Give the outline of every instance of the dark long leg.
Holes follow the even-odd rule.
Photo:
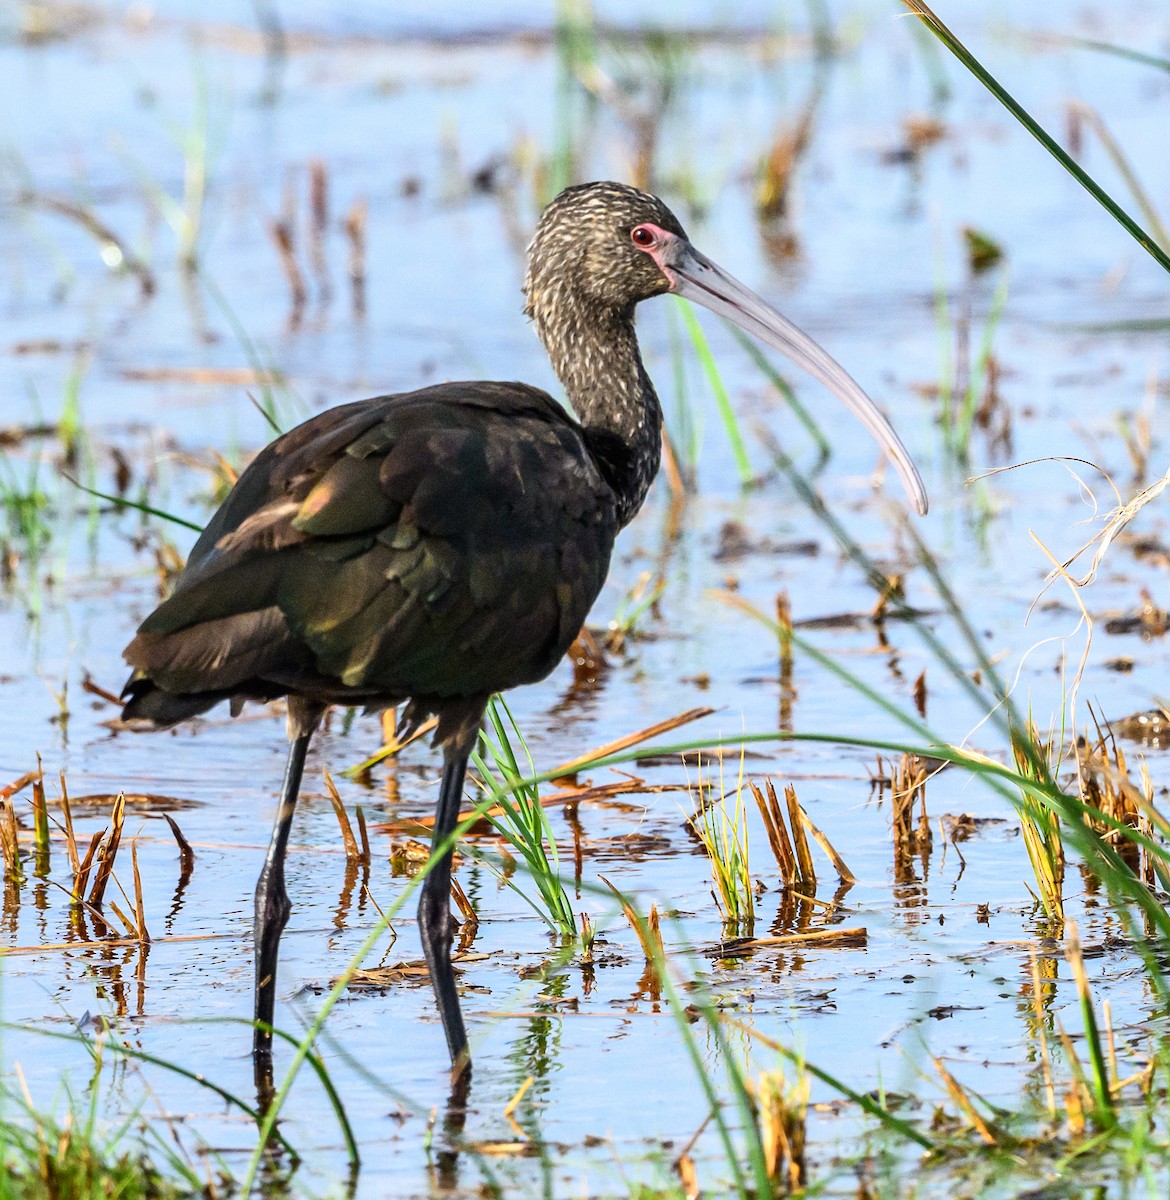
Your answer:
[[[421,939],[454,1070],[459,1073],[471,1065],[468,1044],[450,957],[453,932],[450,911],[450,890],[452,849],[450,847],[442,858],[432,866],[423,883],[418,915]],[[441,845],[448,839],[457,822],[462,796],[468,755],[447,749],[433,834],[432,849]]]
[[[279,941],[292,908],[285,888],[284,861],[308,746],[317,720],[297,720],[290,703],[290,748],[281,796],[269,849],[256,887],[254,935],[255,958],[254,1031],[253,1055],[256,1084],[263,1100],[271,1090],[272,1070],[271,1051]]]

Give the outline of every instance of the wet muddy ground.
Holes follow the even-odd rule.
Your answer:
[[[523,244],[557,179],[647,175],[701,246],[823,342],[885,406],[927,478],[931,515],[908,519],[868,440],[811,381],[790,379],[834,446],[826,463],[769,381],[725,330],[704,320],[757,480],[741,488],[730,443],[672,300],[643,306],[638,330],[677,445],[697,484],[681,501],[662,478],[619,548],[591,625],[619,623],[660,580],[661,592],[595,678],[568,665],[508,701],[542,771],[699,705],[714,713],[657,741],[725,736],[724,787],[736,783],[740,735],[780,730],[913,742],[893,716],[797,648],[784,681],[774,634],[728,601],[728,593],[770,614],[786,591],[799,634],[901,711],[924,714],[938,738],[1006,760],[1004,736],[919,634],[932,630],[970,672],[977,666],[915,550],[911,529],[937,559],[977,636],[1042,732],[1060,728],[1086,635],[1075,596],[1047,571],[1095,533],[1109,508],[1160,475],[1166,381],[1167,278],[956,64],[922,41],[894,3],[831,5],[832,53],[819,53],[803,7],[597,5],[589,74],[543,4],[453,9],[304,6],[266,41],[249,6],[10,5],[0,13],[0,473],[4,583],[0,596],[0,785],[43,765],[51,814],[64,776],[82,849],[124,792],[149,941],[70,920],[66,844],[55,831],[50,871],[7,886],[3,911],[3,1059],[44,1109],[87,1094],[93,1065],[84,1045],[44,1033],[102,1030],[248,1098],[252,895],[285,755],[282,713],[255,708],[146,737],[110,728],[117,708],[82,682],[118,692],[122,650],[195,534],[85,494],[64,478],[202,523],[227,475],[270,436],[253,397],[287,426],[328,404],[451,378],[517,378],[556,388],[520,307]],[[701,954],[724,935],[706,858],[686,827],[687,791],[651,791],[549,811],[572,904],[601,930],[593,968],[558,952],[546,922],[493,871],[496,838],[474,838],[457,876],[481,918],[460,974],[476,1064],[463,1154],[443,1158],[444,1048],[425,976],[410,968],[347,994],[328,1018],[321,1049],[362,1148],[358,1196],[411,1195],[500,1181],[507,1194],[622,1195],[669,1185],[684,1146],[712,1195],[727,1185],[728,1165],[712,1128],[695,1136],[710,1108],[668,1005],[647,993],[639,942],[599,878],[672,915],[663,930],[680,979],[703,978],[722,1007],[863,1093],[879,1087],[907,1098],[901,1115],[926,1124],[948,1097],[932,1055],[967,1087],[1008,1108],[1038,1086],[1031,954],[1045,965],[1047,1016],[1079,1031],[1077,990],[1040,908],[1014,810],[966,772],[949,768],[926,785],[933,846],[897,861],[876,751],[818,741],[748,745],[743,775],[791,784],[858,880],[842,891],[822,858],[818,905],[794,906],[782,891],[755,811],[750,817],[758,935],[861,925],[865,944],[767,948],[733,959]],[[336,712],[312,751],[293,835],[278,1024],[298,1034],[407,877],[390,863],[405,820],[431,812],[439,762],[421,742],[357,779],[341,776],[382,744],[378,719]],[[1124,182],[1078,103],[1099,114],[1168,220],[1167,72],[1057,40],[1054,34],[1166,48],[1170,21],[1156,4],[1115,6],[1051,5],[1022,19],[1010,4],[951,3],[941,12],[1019,99],[1129,205]],[[1113,545],[1085,601],[1094,629],[1074,714],[1077,729],[1157,708],[1167,689],[1170,533],[1157,501]],[[1050,1179],[1047,1158],[993,1183],[975,1166],[940,1162],[897,1191],[918,1150],[884,1143],[854,1105],[818,1081],[809,1115],[808,1174],[830,1194],[856,1195],[859,1174],[883,1194],[1011,1194]],[[108,1063],[98,1089],[110,1117],[135,1112],[175,1133],[199,1171],[244,1170],[255,1126],[198,1085],[151,1065]],[[1148,1036],[1156,1006],[1118,918],[1091,879],[1070,866],[1065,899],[1121,1044]],[[321,1196],[346,1178],[345,1150],[330,1103],[303,1071],[281,1129],[304,1158],[293,1187]],[[903,583],[919,621],[873,619],[876,591],[773,459],[774,438],[868,556]],[[940,380],[969,379],[987,341],[993,365],[976,378],[988,427],[975,426],[966,461],[940,422]],[[760,162],[804,121],[784,216],[758,216]],[[322,774],[369,823],[373,863],[354,880]],[[623,767],[649,787],[696,784],[712,770],[660,754]],[[415,964],[418,933],[406,914],[366,964]],[[1157,737],[1122,742],[1164,797],[1170,769]],[[978,274],[968,261],[967,227],[995,241],[1003,256]],[[734,1052],[760,1072],[775,1056],[730,1026]],[[702,1021],[693,1027],[709,1075],[724,1079],[718,1048]],[[117,868],[119,908],[134,909],[132,868],[124,847]],[[26,839],[32,823],[27,787],[12,799]],[[195,852],[186,873],[166,813]],[[530,1075],[531,1084],[510,1125],[503,1108]],[[612,783],[629,776],[592,768],[578,782]]]

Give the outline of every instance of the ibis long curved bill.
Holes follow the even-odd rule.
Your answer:
[[[732,321],[754,337],[777,350],[832,391],[864,425],[895,466],[908,496],[921,516],[929,509],[925,486],[903,442],[876,404],[835,360],[814,341],[744,285],[681,238],[661,230],[660,245],[651,252],[676,293]]]

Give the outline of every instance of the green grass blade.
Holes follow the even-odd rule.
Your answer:
[[[1082,118],[1092,129],[1129,190],[1131,195],[1161,248],[1170,252],[1170,237],[1151,199],[1126,155],[1100,116],[1094,109],[1082,105],[1077,108]]]
[[[780,374],[760,348],[750,336],[726,319],[724,323],[757,368],[781,394],[797,419],[816,443],[819,457],[823,462],[832,455],[832,446],[809,411],[802,405],[788,381]]]
[[[1170,316],[1165,317],[1133,318],[1115,320],[1080,322],[1046,322],[1045,327],[1055,332],[1068,333],[1107,334],[1120,333],[1129,334],[1133,333],[1140,334],[1151,333],[1158,334],[1170,332]]]
[[[112,504],[118,509],[129,508],[176,524],[198,533],[202,532],[203,527],[178,516],[142,503],[111,495],[85,485],[63,471],[62,476],[77,489],[91,496]]]
[[[1007,303],[1010,283],[1010,270],[1005,267],[996,286],[984,324],[978,357],[973,367],[963,400],[961,441],[964,460],[968,457],[973,424],[991,361],[995,335]]]
[[[705,1069],[703,1059],[683,1004],[661,954],[655,952],[652,966],[662,983],[669,1007],[711,1112],[735,1180],[737,1195],[747,1197],[749,1192],[727,1122],[722,1111],[722,1106],[713,1082]],[[708,1001],[705,1006],[699,996],[697,1006],[714,1038],[722,1031],[717,1031],[718,1015]],[[765,1171],[762,1176],[763,1188],[759,1194],[767,1197],[771,1192]],[[758,1155],[752,1154],[758,1186],[761,1172],[756,1163]]]
[[[108,1039],[101,1043],[102,1048],[136,1061],[159,1067],[211,1091],[229,1105],[235,1107],[256,1121],[261,1115],[256,1109],[230,1091],[216,1084],[201,1073],[189,1070],[175,1063],[132,1046],[125,1042]],[[95,1042],[78,1034],[27,1026],[9,1022],[0,1022],[0,1028],[11,1032],[30,1033],[43,1037],[80,1044],[89,1053],[96,1056],[98,1052]],[[295,1159],[300,1159],[294,1147],[276,1130],[273,1135],[276,1141]]]
[[[306,1060],[312,1068],[328,1098],[342,1132],[345,1143],[350,1166],[356,1168],[361,1162],[357,1141],[341,1098],[320,1055],[311,1050],[306,1056]],[[274,1027],[272,1033],[296,1048],[299,1044],[299,1040],[288,1032]],[[252,1022],[245,1021],[240,1023],[251,1025]]]
[[[1154,68],[1170,74],[1170,59],[1142,52],[1128,47],[1093,39],[1061,34],[1048,34],[1044,40],[1113,56]]]
[[[834,1075],[810,1062],[807,1058],[788,1047],[733,1018],[725,1018],[731,1023],[743,1028],[754,1038],[856,1104],[864,1111],[892,1131],[929,1151],[934,1149],[935,1143],[908,1122],[897,1117],[872,1096],[857,1092]]]
[[[1093,1087],[1097,1102],[1097,1116],[1098,1124],[1103,1127],[1112,1127],[1116,1122],[1116,1113],[1101,1041],[1101,1036],[1091,998],[1086,994],[1081,996],[1081,1004],[1082,1016],[1085,1028],[1085,1041],[1088,1048],[1093,1077]]]
[[[494,774],[480,750],[472,751],[471,759],[490,794],[490,802],[504,808],[504,818],[489,815],[488,819],[523,858],[546,906],[542,916],[559,935],[568,938],[576,937],[576,919],[559,874],[559,854],[552,829],[540,800],[538,783],[531,782],[536,769],[522,732],[502,697],[496,696],[489,703],[486,717],[492,736],[481,731],[480,742],[496,769]],[[522,769],[513,746],[513,736],[518,741],[528,764],[527,773]]]
[[[258,349],[229,303],[224,293],[205,272],[199,271],[198,276],[203,286],[231,328],[236,339],[256,375],[262,399],[253,401],[271,428],[278,434],[285,432],[279,417],[277,396],[274,384],[282,380],[282,375],[275,367],[264,363]]]
[[[457,829],[441,846],[434,849],[426,867],[411,879],[404,890],[381,916],[342,972],[303,1036],[296,1044],[296,1051],[277,1092],[267,1110],[258,1121],[259,1128],[257,1144],[248,1163],[240,1189],[241,1195],[250,1195],[263,1159],[266,1147],[273,1137],[280,1137],[276,1124],[301,1067],[310,1057],[312,1049],[330,1012],[343,995],[359,966],[436,862],[454,842],[461,830]]]
[[[685,300],[678,298],[678,306],[692,344],[706,375],[716,400],[717,406],[731,445],[741,483],[746,486],[753,482],[754,475],[729,397],[718,367],[692,306]]]

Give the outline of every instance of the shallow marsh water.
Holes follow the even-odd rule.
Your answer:
[[[286,14],[287,58],[266,57],[248,5],[1,9],[0,428],[54,422],[74,385],[84,432],[76,473],[110,493],[118,453],[130,469],[129,494],[198,522],[208,515],[217,453],[236,463],[266,440],[257,365],[279,372],[278,413],[286,425],[327,404],[459,376],[555,383],[519,311],[523,245],[538,210],[536,171],[569,129],[583,178],[630,174],[629,123],[577,96],[565,116],[551,11],[526,1],[494,10],[308,6]],[[816,335],[884,404],[926,475],[933,511],[914,526],[938,558],[980,636],[1042,728],[1056,720],[1082,644],[1074,601],[1057,587],[1034,609],[1050,565],[1029,532],[1063,558],[1091,535],[1093,510],[1066,469],[1048,462],[967,484],[980,468],[1061,455],[1098,462],[1127,497],[1136,489],[1118,415],[1150,413],[1152,476],[1162,468],[1167,280],[957,66],[938,58],[952,94],[933,98],[929,62],[894,3],[832,5],[838,53],[819,61],[801,7],[598,5],[602,65],[620,84],[652,71],[641,33],[674,24],[684,39],[654,177],[699,245]],[[1014,811],[957,769],[931,778],[928,811],[993,819],[955,853],[937,830],[929,862],[896,877],[887,808],[872,789],[873,751],[792,741],[752,747],[745,774],[789,783],[859,878],[826,920],[867,927],[865,948],[808,949],[696,964],[682,953],[722,935],[706,863],[683,828],[685,793],[624,797],[631,807],[580,807],[583,889],[572,886],[572,826],[552,813],[570,893],[604,930],[592,988],[572,960],[555,981],[522,978],[556,951],[543,921],[469,857],[458,874],[482,921],[462,977],[477,1066],[465,1138],[481,1143],[514,1136],[502,1108],[530,1074],[537,1079],[516,1115],[544,1154],[518,1160],[465,1152],[446,1176],[426,1151],[429,1112],[445,1100],[442,1035],[422,978],[348,995],[329,1017],[323,1050],[363,1148],[358,1196],[411,1195],[502,1179],[509,1194],[626,1195],[638,1179],[662,1186],[707,1109],[671,1014],[640,991],[643,959],[631,930],[597,888],[598,876],[678,914],[667,943],[731,1010],[850,1084],[944,1101],[930,1053],[981,1095],[1009,1106],[1035,1081],[1028,947],[1042,930]],[[248,1096],[250,1011],[252,894],[285,754],[281,714],[255,709],[234,722],[224,712],[155,738],[111,731],[112,707],[81,689],[84,674],[115,693],[123,681],[120,650],[159,595],[154,553],[165,538],[183,554],[193,534],[91,503],[57,477],[60,438],[28,436],[3,449],[5,491],[44,489],[51,533],[35,561],[8,522],[13,572],[0,596],[0,784],[36,766],[65,774],[83,842],[109,818],[78,797],[165,796],[197,859],[180,897],[178,854],[157,800],[130,804],[126,834],[137,836],[150,947],[70,948],[63,845],[55,843],[52,881],[29,879],[4,908],[3,1014],[5,1073],[17,1064],[41,1106],[89,1086],[84,1049],[37,1035],[106,1019],[131,1043]],[[695,733],[776,730],[900,739],[901,726],[797,650],[790,717],[782,718],[775,638],[713,593],[727,587],[768,613],[784,589],[806,637],[908,713],[923,669],[932,728],[1002,757],[1002,741],[907,623],[869,621],[875,593],[783,477],[753,427],[765,422],[805,471],[816,461],[809,440],[735,342],[706,325],[762,483],[744,492],[699,365],[684,354],[689,413],[702,426],[697,492],[675,513],[664,479],[623,539],[592,623],[605,627],[645,571],[663,570],[665,591],[595,688],[574,688],[570,666],[508,700],[542,769],[695,705],[716,708]],[[280,1024],[307,1022],[377,915],[349,881],[323,769],[374,827],[370,894],[383,909],[400,893],[383,824],[431,811],[437,758],[419,745],[360,785],[338,777],[380,744],[378,721],[337,715],[312,750],[289,863],[293,916],[282,945]],[[1170,21],[1157,4],[1051,5],[1020,20],[1015,6],[962,2],[939,10],[1047,127],[1060,130],[1069,99],[1100,110],[1166,216],[1170,211],[1165,135],[1170,75],[1043,38],[1049,32],[1165,47]],[[964,652],[905,533],[894,479],[873,490],[874,449],[808,381],[792,379],[835,446],[816,482],[829,508],[873,558],[906,576],[907,598],[961,657]],[[1003,269],[1011,283],[993,343],[1011,450],[974,435],[970,467],[956,465],[937,428],[938,288],[974,315],[973,354]],[[240,1170],[255,1131],[203,1090],[150,1067],[106,1074],[109,1112],[167,1113],[194,1158]],[[1079,696],[1107,720],[1155,705],[1170,656],[1165,638],[1106,634],[1099,619]],[[1114,915],[1071,870],[1068,899],[1118,1031],[1144,1026],[1152,1003]],[[1097,619],[1167,601],[1164,505],[1153,504],[1115,547],[1085,602]],[[327,1101],[303,1073],[281,1128],[305,1158],[293,1188],[323,1195],[345,1176],[343,1147]],[[810,1174],[832,1194],[854,1195],[867,1122],[819,1084],[810,1118]],[[752,205],[752,177],[777,132],[794,126],[814,89],[823,88],[784,228],[761,229]],[[639,314],[645,355],[677,434],[676,317],[665,300]],[[63,198],[98,214],[155,276],[154,296],[101,260],[99,239],[29,196]],[[198,161],[207,171],[196,279],[183,275],[167,214]],[[297,326],[269,226],[291,197],[309,298]],[[361,198],[369,202],[366,312],[352,313],[340,218]],[[327,167],[330,215],[323,250],[333,297],[322,302],[308,252],[308,163]],[[774,924],[782,899],[753,813],[751,873],[763,883],[757,933]],[[960,230],[969,224],[1003,244],[1005,264],[971,280]],[[993,1194],[989,1182],[939,1165],[916,1180],[917,1194]],[[728,1170],[710,1130],[694,1146],[700,1177],[716,1195]],[[1070,1030],[1081,1020],[1065,963],[1056,956],[1053,1014]],[[371,957],[392,964],[418,958],[413,920]],[[911,152],[905,118],[929,112],[943,124],[941,139]],[[677,760],[630,767],[650,785],[686,782]],[[1120,195],[1123,185],[1089,134],[1085,161]],[[1164,751],[1128,746],[1146,756],[1158,795],[1170,782]],[[1078,467],[1106,510],[1113,500],[1100,475]]]

